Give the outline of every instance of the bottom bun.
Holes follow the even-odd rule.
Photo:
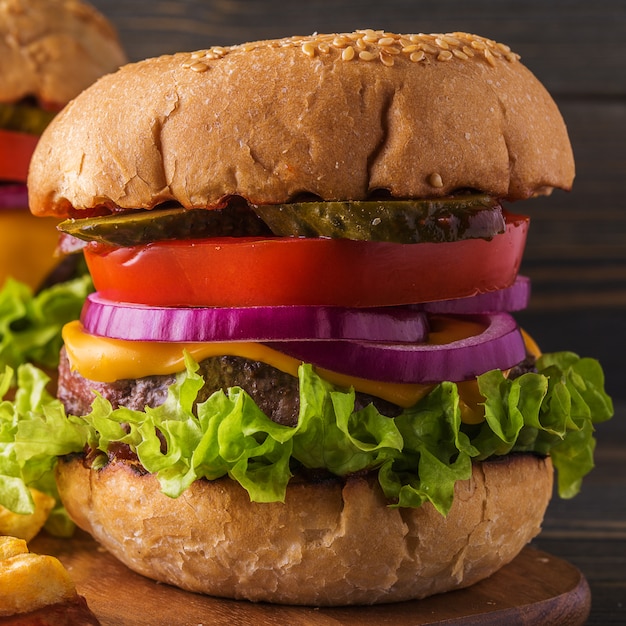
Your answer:
[[[552,492],[553,471],[550,459],[523,454],[475,464],[471,479],[456,484],[454,505],[444,518],[429,503],[417,509],[389,508],[375,478],[358,477],[315,483],[295,482],[289,485],[285,503],[251,503],[245,490],[229,478],[197,481],[176,500],[163,495],[155,476],[138,474],[130,464],[118,460],[97,471],[87,468],[79,458],[58,463],[57,480],[62,500],[72,519],[128,567],[145,576],[189,590],[215,596],[287,604],[301,604],[321,606],[383,603],[416,599],[477,583],[511,561],[538,532]]]

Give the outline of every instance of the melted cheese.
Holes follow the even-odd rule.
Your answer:
[[[34,290],[60,260],[54,256],[58,240],[58,232],[55,227],[58,220],[50,218],[34,218],[27,208],[22,209],[1,209],[0,214],[0,288],[8,276],[27,284]]]
[[[526,348],[527,353],[534,357],[537,360],[542,354],[541,350],[538,345],[534,340],[524,329],[520,329]]]

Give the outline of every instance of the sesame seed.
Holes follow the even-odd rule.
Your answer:
[[[370,33],[372,34],[366,34],[361,38],[367,43],[376,43],[378,40],[378,36],[374,33]]]
[[[409,57],[412,62],[419,62],[425,59],[426,55],[424,51],[420,50],[410,54],[410,57]]]
[[[469,58],[467,54],[460,50],[456,49],[455,48],[452,52],[454,56],[462,60],[468,60]]]
[[[330,51],[330,45],[326,42],[322,42],[318,45],[318,49],[321,53],[326,54]]]
[[[207,71],[210,68],[207,64],[200,61],[196,61],[188,66],[189,68],[195,72],[200,73]]]
[[[428,178],[428,182],[432,187],[439,188],[443,187],[443,181],[441,175],[438,173],[432,173]]]
[[[392,37],[383,37],[377,40],[377,42],[379,46],[390,46],[394,44],[396,40]]]
[[[390,67],[394,65],[394,60],[393,56],[386,54],[385,53],[381,51],[379,55],[379,57],[384,66]]]
[[[342,50],[342,60],[347,61],[354,59],[355,55],[355,51],[353,47],[352,46],[348,46]]]
[[[439,51],[438,48],[427,43],[424,43],[420,45],[420,46],[423,51],[429,54],[434,55],[438,54]]]
[[[454,46],[458,46],[461,44],[460,40],[455,37],[451,35],[446,35],[441,36],[443,40],[450,45]]]
[[[437,59],[441,61],[448,61],[452,59],[454,55],[453,54],[450,50],[443,50],[437,55]]]
[[[363,50],[358,55],[361,60],[367,61],[371,61],[377,58],[377,55],[376,55],[371,52],[364,50]]]
[[[314,57],[316,49],[313,43],[309,41],[303,43],[301,47],[302,51],[308,56],[310,57]]]
[[[356,46],[361,50],[365,50],[367,47],[367,42],[363,39],[365,38],[359,38],[357,39],[356,40]]]

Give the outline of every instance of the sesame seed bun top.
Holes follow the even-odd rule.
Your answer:
[[[34,214],[63,216],[94,206],[149,208],[170,200],[187,207],[216,207],[229,195],[239,195],[255,203],[282,203],[306,192],[328,200],[362,199],[383,188],[397,198],[446,196],[458,189],[473,189],[512,201],[571,187],[575,168],[564,121],[547,91],[508,47],[465,32],[442,35],[397,35],[374,30],[351,33],[297,37],[160,57],[125,66],[88,89],[58,116],[44,134],[33,159],[29,181],[31,206]]]
[[[126,58],[113,27],[102,15],[91,6],[78,0],[0,0],[0,102],[15,102],[27,97],[34,97],[42,104],[53,107],[61,107],[105,73],[113,71],[126,62]]]

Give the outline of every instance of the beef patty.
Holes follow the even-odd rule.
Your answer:
[[[299,408],[299,398],[298,379],[264,363],[233,356],[210,357],[200,362],[198,372],[206,382],[198,396],[198,402],[202,402],[217,390],[225,390],[231,387],[240,387],[250,395],[260,409],[273,421],[284,425],[295,426],[298,420]],[[109,401],[114,408],[123,407],[135,410],[144,410],[146,406],[155,407],[165,402],[168,387],[175,382],[175,375],[156,375],[135,379],[126,379],[107,384],[85,379],[77,371],[72,371],[64,348],[61,353],[58,384],[58,397],[63,403],[68,414],[80,416],[88,414],[96,392]],[[355,403],[356,411],[372,402],[382,414],[393,417],[401,413],[401,408],[394,404],[357,391]]]

